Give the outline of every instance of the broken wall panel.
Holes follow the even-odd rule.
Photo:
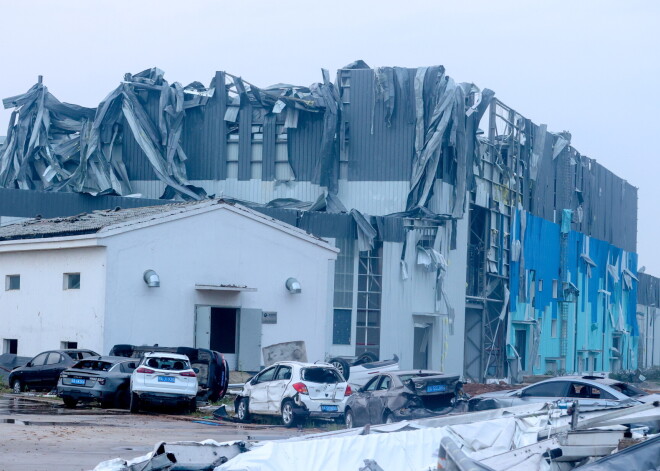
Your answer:
[[[296,181],[308,181],[319,184],[319,170],[322,158],[321,151],[321,145],[323,134],[323,114],[300,111],[298,115],[297,127],[287,129],[287,146],[289,162],[295,177]]]
[[[195,180],[222,180],[226,178],[227,145],[227,133],[226,124],[224,119],[227,106],[227,94],[225,84],[225,72],[216,72],[210,87],[215,90],[205,106],[200,106],[187,109],[181,139],[181,143],[188,159],[186,164],[189,178]]]
[[[395,79],[393,111],[388,123],[386,116],[386,106],[382,98],[378,97],[375,88],[375,72],[371,69],[340,70],[339,75],[346,84],[340,87],[340,91],[343,95],[343,117],[347,131],[347,141],[349,168],[348,181],[406,181],[410,179],[415,137],[414,98],[413,82],[416,69],[400,69],[401,75],[408,79],[407,83],[401,83]]]

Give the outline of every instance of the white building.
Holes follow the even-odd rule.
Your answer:
[[[106,354],[116,344],[210,347],[226,354],[235,369],[256,370],[261,364],[261,346],[293,340],[305,340],[309,360],[323,359],[327,352],[328,313],[331,307],[332,272],[337,250],[322,239],[241,206],[218,200],[101,212],[66,218],[33,220],[0,228],[0,265],[5,281],[5,290],[0,292],[0,334],[6,351],[13,349],[18,355],[29,356],[48,349],[77,346]],[[145,277],[146,270],[154,270],[160,286],[148,286]],[[286,283],[289,278],[296,279],[302,292],[287,289]]]

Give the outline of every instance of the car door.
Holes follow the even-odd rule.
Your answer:
[[[376,387],[371,393],[368,399],[368,406],[370,422],[372,424],[379,424],[384,422],[384,412],[387,405],[387,401],[392,383],[391,377],[388,375],[381,375]]]
[[[64,369],[64,358],[59,352],[50,352],[43,367],[41,378],[41,387],[48,388],[55,387],[59,378],[60,374]]]
[[[287,387],[291,381],[292,375],[292,367],[287,365],[280,365],[277,370],[272,381],[267,382],[267,409],[269,413],[275,414],[279,413],[282,400]]]
[[[264,413],[268,411],[268,383],[273,379],[277,369],[277,365],[275,366],[271,366],[260,373],[251,381],[251,385],[249,403],[249,409],[251,412]]]
[[[546,381],[527,387],[520,391],[519,396],[523,402],[531,402],[538,403],[553,402],[566,397],[568,389],[569,383],[568,381]]]
[[[41,377],[44,366],[50,352],[45,352],[38,355],[32,360],[24,367],[23,380],[28,388],[36,388],[41,387]]]
[[[370,423],[369,402],[373,393],[378,385],[380,380],[380,374],[370,380],[367,384],[355,393],[355,398],[352,399],[352,408],[354,416],[354,424],[365,424]]]

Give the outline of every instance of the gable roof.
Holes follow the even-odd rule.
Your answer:
[[[98,236],[107,235],[140,228],[152,224],[219,209],[226,209],[304,239],[331,250],[337,251],[323,239],[310,234],[300,229],[252,210],[241,205],[221,199],[206,199],[206,200],[127,209],[99,210],[74,216],[45,219],[35,218],[0,227],[0,242],[30,239],[44,239],[79,236],[94,234]]]

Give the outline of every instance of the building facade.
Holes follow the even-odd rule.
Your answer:
[[[309,359],[323,359],[327,349],[319,332],[325,332],[331,293],[328,289],[331,266],[337,251],[325,241],[238,205],[208,199],[208,201],[115,211],[101,211],[77,217],[38,220],[0,228],[0,262],[6,282],[6,289],[0,297],[0,321],[4,344],[14,343],[17,355],[30,356],[47,349],[81,347],[107,354],[115,344],[194,346],[222,351],[233,368],[255,372],[262,364],[261,347],[295,339],[305,340]],[[301,288],[299,292],[288,290],[285,283],[294,278]],[[159,282],[147,284],[149,269]]]
[[[356,355],[368,350],[383,358],[398,354],[403,368],[430,368],[461,374],[474,381],[550,371],[606,371],[637,366],[636,296],[636,235],[637,189],[572,147],[569,132],[551,133],[497,99],[491,90],[453,81],[442,66],[412,68],[388,67],[370,68],[359,60],[339,70],[334,84],[325,70],[322,82],[305,87],[279,85],[262,89],[226,72],[216,72],[209,86],[169,84],[158,68],[131,75],[94,110],[59,103],[42,84],[4,102],[17,108],[16,124],[49,137],[37,144],[11,128],[0,154],[0,213],[4,217],[64,215],[101,207],[128,207],[216,195],[236,199],[255,210],[331,241],[340,250],[328,287],[333,293],[331,305],[324,312],[329,326],[324,333],[329,354]],[[52,118],[47,125],[35,120],[40,108]],[[7,164],[13,160],[23,162],[22,173]]]

